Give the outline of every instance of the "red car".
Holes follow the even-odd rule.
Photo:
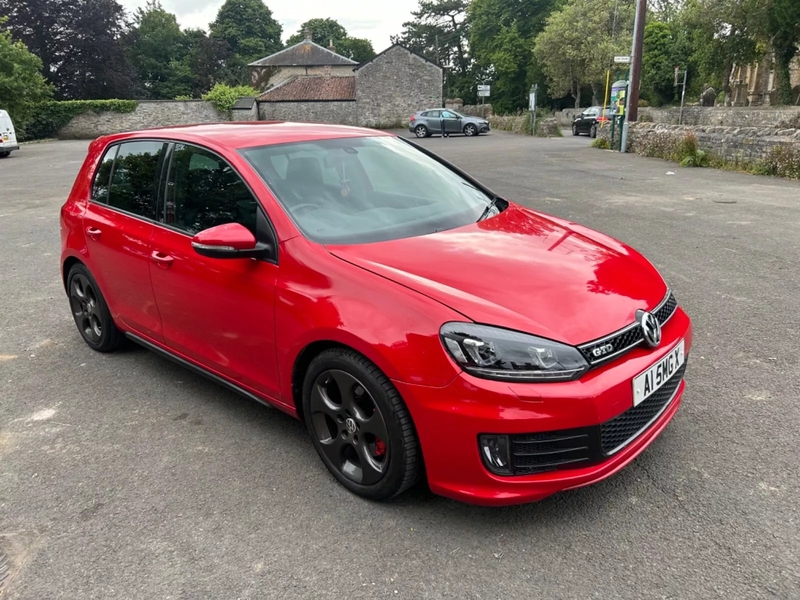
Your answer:
[[[499,505],[538,500],[556,492],[594,483],[622,469],[647,447],[673,417],[682,399],[684,372],[692,338],[690,321],[655,268],[636,251],[602,234],[506,201],[443,159],[397,136],[364,129],[311,124],[259,123],[176,127],[103,137],[93,142],[61,215],[63,279],[77,327],[89,347],[107,353],[127,337],[248,396],[303,420],[325,466],[349,490],[370,499],[387,499],[402,493],[424,475],[434,493],[473,503]]]

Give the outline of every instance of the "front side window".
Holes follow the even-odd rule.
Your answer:
[[[193,235],[214,226],[230,223],[238,223],[246,227],[255,234],[256,228],[257,202],[240,176],[226,161],[214,153],[195,146],[176,144],[171,162],[165,214],[165,223]]]
[[[381,136],[291,143],[246,149],[241,152],[272,190],[285,210],[308,238],[321,243],[364,243],[422,235],[463,226],[476,221],[491,203],[491,198],[452,170],[409,144],[395,138]]]
[[[113,167],[107,202],[109,206],[149,219],[155,219],[157,178],[161,161],[166,147],[165,142],[149,141],[134,141],[120,144]]]

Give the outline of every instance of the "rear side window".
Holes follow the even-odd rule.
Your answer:
[[[108,199],[108,194],[111,172],[118,148],[117,144],[108,149],[102,159],[98,167],[96,172],[92,190],[92,200],[103,203],[107,203]]]
[[[159,168],[166,146],[164,142],[148,141],[136,141],[120,144],[112,172],[107,202],[109,206],[149,219],[155,219],[156,211],[156,191]]]

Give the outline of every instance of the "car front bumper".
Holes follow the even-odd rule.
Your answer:
[[[665,406],[645,428],[630,439],[623,448],[586,466],[559,469],[531,475],[495,475],[488,470],[481,459],[478,439],[481,434],[530,434],[580,429],[594,429],[613,420],[632,409],[632,379],[668,354],[683,339],[687,363],[692,340],[691,322],[679,307],[663,329],[662,343],[655,349],[639,347],[606,365],[592,370],[577,381],[560,383],[526,384],[484,380],[462,373],[444,388],[436,388],[399,382],[395,384],[409,407],[419,435],[429,485],[433,492],[456,500],[485,505],[506,505],[537,501],[557,492],[592,484],[618,472],[649,446],[674,416],[682,400],[685,384],[682,378]]]

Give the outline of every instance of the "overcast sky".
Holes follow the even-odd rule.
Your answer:
[[[403,22],[410,20],[410,12],[418,6],[417,0],[264,0],[274,16],[283,26],[283,41],[296,32],[302,23],[312,18],[333,18],[343,25],[351,36],[369,39],[378,53],[390,45],[389,35],[400,33]],[[183,28],[191,27],[208,30],[208,24],[214,20],[218,10],[225,0],[162,0],[162,6],[167,10],[176,14],[178,21]],[[120,0],[123,6],[130,12],[144,5],[146,0]]]

